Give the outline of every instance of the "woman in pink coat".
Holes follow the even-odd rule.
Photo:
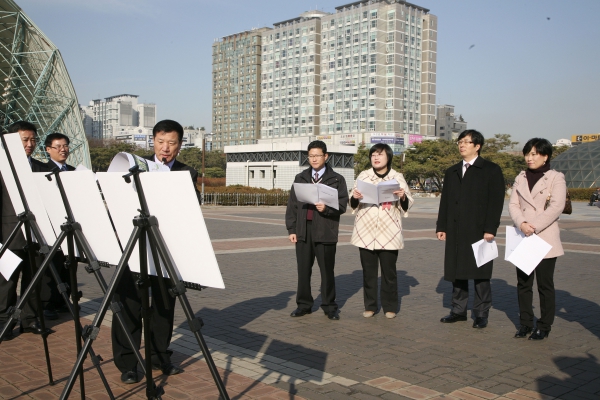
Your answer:
[[[516,177],[510,199],[509,212],[515,226],[527,236],[535,234],[552,246],[552,248],[529,276],[517,268],[517,286],[520,315],[520,327],[514,338],[525,338],[530,332],[529,340],[542,340],[549,335],[555,315],[555,292],[553,278],[557,257],[564,254],[561,242],[558,223],[559,217],[564,209],[566,197],[566,182],[563,174],[550,169],[550,161],[552,154],[552,145],[547,139],[535,138],[528,141],[525,145],[523,151],[528,168]],[[533,298],[533,288],[534,274],[536,279],[540,302],[541,316],[537,321],[537,325],[534,330],[533,323],[534,315],[532,306]]]

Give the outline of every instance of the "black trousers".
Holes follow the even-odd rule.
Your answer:
[[[489,310],[491,306],[492,298],[490,279],[474,279],[474,285],[475,293],[473,305],[473,313],[475,317],[480,317],[487,318],[489,314]],[[467,306],[469,294],[468,280],[456,280],[453,282],[452,305],[452,311],[453,313],[465,316],[467,315]]]
[[[10,307],[16,305],[17,301],[17,287],[20,275],[22,274],[20,289],[20,293],[23,293],[30,283],[33,277],[31,271],[28,254],[22,250],[10,250],[23,260],[13,273],[10,279],[6,280],[2,274],[0,274],[0,327],[5,324],[9,317],[7,312]],[[35,289],[25,304],[21,313],[21,321],[24,325],[28,325],[36,320],[37,312]]]
[[[49,268],[47,268],[42,278],[40,293],[40,295],[44,309],[54,309],[65,305],[64,299],[63,299],[53,278]],[[65,266],[66,258],[62,252],[63,251],[58,251],[53,258],[53,263],[62,282],[68,284],[67,294],[70,295],[71,291],[69,270]]]
[[[299,309],[309,310],[313,307],[314,300],[311,293],[311,279],[313,263],[316,258],[321,274],[321,293],[322,301],[321,308],[326,312],[336,311],[339,308],[336,302],[335,279],[334,271],[336,250],[336,243],[314,243],[312,240],[312,222],[307,220],[307,233],[305,242],[300,241],[296,242],[296,252],[298,272],[298,283],[296,301]]]
[[[533,328],[533,321],[534,317],[533,306],[533,290],[534,274],[536,279],[540,302],[541,316],[537,321],[537,328],[546,331],[550,331],[555,315],[555,292],[553,278],[557,258],[543,259],[529,276],[517,268],[517,284],[518,300],[520,312],[520,321],[521,325]]]
[[[174,316],[175,298],[167,294],[168,305],[164,303],[157,277],[150,275],[150,281],[152,293],[151,302],[150,330],[151,336],[152,363],[156,365],[170,363],[171,352],[168,348],[172,336]],[[126,325],[138,350],[141,346],[142,330],[142,303],[140,294],[132,276],[129,271],[125,271],[120,281],[113,300],[122,303],[123,307],[122,313]],[[135,371],[138,363],[133,350],[129,345],[122,329],[114,316],[111,331],[114,363],[121,372]]]
[[[391,312],[396,313],[398,309],[398,289],[396,265],[398,254],[398,250],[370,250],[363,248],[359,248],[360,257],[363,273],[364,299],[365,310],[376,312],[378,308],[378,278],[379,266],[381,269],[381,284],[380,295],[383,312]]]

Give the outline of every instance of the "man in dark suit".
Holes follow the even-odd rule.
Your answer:
[[[23,250],[27,243],[23,232],[19,231],[8,248],[23,260],[8,281],[0,273],[0,326],[4,325],[9,318],[8,310],[11,306],[15,306],[17,301],[17,286],[20,274],[22,274],[21,285],[21,293],[27,288],[33,276],[29,261],[29,255]],[[19,121],[9,126],[6,133],[19,133],[27,156],[33,172],[44,172],[48,171],[45,164],[31,157],[36,145],[37,135],[37,128],[32,124],[25,121]],[[2,226],[0,244],[4,242],[18,223],[16,214],[2,177],[0,173],[2,189],[1,202],[0,207],[2,211]],[[37,334],[43,333],[37,318],[37,308],[34,294],[28,300],[24,306],[21,315],[21,331]],[[11,328],[5,336],[4,340],[11,340],[14,336]]]
[[[51,320],[58,320],[58,312],[65,313],[70,312],[65,303],[49,270],[47,269],[42,280],[40,295],[42,300],[44,317]],[[61,133],[50,133],[46,138],[44,143],[46,151],[50,158],[46,165],[51,172],[54,168],[58,168],[63,171],[74,171],[75,167],[67,164],[66,161],[70,153],[69,149],[70,139],[65,135]],[[65,265],[66,258],[60,249],[53,259],[53,263],[56,268],[62,282],[70,284],[69,272]],[[70,286],[67,293],[70,294]]]
[[[157,276],[150,276],[150,282],[152,291],[151,324],[152,365],[154,369],[161,369],[165,375],[173,375],[181,373],[183,369],[172,364],[170,358],[172,351],[168,349],[172,335],[174,316],[175,298],[167,294],[168,304],[164,303]],[[200,203],[200,195],[196,186],[198,174],[194,169],[176,160],[178,154],[181,148],[183,137],[183,127],[175,121],[169,120],[164,120],[157,123],[153,129],[154,147],[154,155],[145,158],[152,161],[166,165],[173,171],[189,171],[192,183]],[[119,283],[114,300],[122,303],[124,307],[123,316],[138,349],[141,343],[142,325],[141,314],[141,297],[130,273],[124,273]],[[139,377],[137,373],[137,360],[133,351],[127,342],[126,337],[120,325],[112,323],[112,345],[115,364],[122,374],[121,379],[123,383],[135,383],[139,381]],[[146,193],[147,197],[154,194]],[[158,195],[169,195],[162,193]]]
[[[292,186],[286,211],[286,225],[291,243],[295,243],[298,273],[298,281],[296,301],[297,309],[291,313],[291,317],[301,317],[312,312],[313,300],[310,283],[313,265],[316,257],[321,274],[321,290],[322,302],[321,307],[330,320],[339,320],[338,306],[335,300],[336,296],[334,267],[335,263],[336,246],[338,239],[340,215],[344,213],[348,204],[348,194],[347,187],[344,177],[337,173],[327,164],[328,156],[326,144],[321,141],[312,141],[308,147],[308,158],[311,166],[302,172],[296,175],[294,183],[320,183],[334,188],[338,190],[339,209],[337,210],[322,203],[309,204],[298,201]]]
[[[473,278],[475,291],[473,310],[475,318],[473,328],[485,328],[488,323],[488,316],[492,298],[490,280],[492,275],[493,260],[478,268],[471,245],[483,239],[491,243],[496,235],[500,222],[504,199],[504,181],[501,167],[478,156],[485,141],[483,135],[475,130],[466,130],[460,134],[457,142],[463,161],[446,170],[439,209],[436,232],[438,240],[446,240],[445,252],[444,279],[453,283],[452,302],[452,309],[449,315],[440,319],[444,324],[467,320],[468,280]]]

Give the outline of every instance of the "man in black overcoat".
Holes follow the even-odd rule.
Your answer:
[[[452,309],[449,315],[440,319],[444,324],[467,320],[468,280],[473,278],[475,291],[473,313],[475,317],[473,328],[485,328],[488,323],[488,316],[492,298],[490,281],[492,274],[493,260],[478,268],[471,245],[483,239],[493,241],[499,226],[504,200],[504,181],[502,171],[498,165],[484,159],[479,154],[484,143],[483,135],[475,130],[466,130],[460,134],[457,145],[464,160],[446,170],[439,209],[436,232],[438,240],[446,240],[444,270],[444,279],[453,283],[452,302]]]
[[[0,326],[4,325],[9,318],[8,309],[17,304],[17,284],[21,275],[21,293],[27,288],[33,276],[29,261],[29,255],[25,252],[26,240],[23,232],[19,231],[8,248],[23,260],[8,280],[0,273]],[[37,128],[31,123],[24,121],[17,121],[8,128],[6,133],[19,133],[27,156],[33,172],[47,172],[48,169],[45,164],[31,157],[36,145],[37,137]],[[1,174],[0,175],[1,188],[0,207],[2,214],[2,221],[0,243],[4,242],[18,223],[18,218],[16,214]],[[37,334],[43,333],[37,318],[37,309],[34,294],[23,307],[21,315],[21,331]],[[9,329],[3,340],[10,340],[14,337],[12,329]]]
[[[170,295],[166,295],[168,304],[165,305],[157,276],[150,276],[150,285],[152,292],[151,317],[150,319],[151,329],[152,361],[153,369],[160,370],[166,375],[174,375],[185,371],[181,368],[172,364],[170,358],[172,351],[168,349],[172,335],[174,318],[175,298]],[[155,154],[144,158],[157,163],[161,163],[169,167],[171,171],[188,171],[200,205],[200,194],[196,186],[198,175],[197,171],[187,165],[176,160],[183,142],[183,127],[174,120],[164,120],[157,123],[153,128],[154,148]],[[141,308],[142,304],[140,295],[131,274],[126,272],[122,276],[115,294],[114,300],[122,303],[124,307],[123,314],[125,322],[138,349],[140,348],[142,331]],[[111,330],[113,355],[115,364],[122,374],[121,378],[122,382],[130,384],[138,382],[139,378],[137,371],[137,359],[133,350],[128,343],[126,337],[119,324],[113,324]],[[173,199],[173,206],[177,208],[177,199]],[[169,193],[161,193],[157,195],[169,196]],[[147,196],[156,194],[145,193]],[[167,281],[166,288],[170,287]]]

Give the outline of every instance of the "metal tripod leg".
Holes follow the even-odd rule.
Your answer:
[[[178,297],[187,319],[190,329],[196,338],[221,397],[225,400],[230,400],[224,384],[218,372],[207,345],[200,330],[203,325],[201,319],[196,317],[185,294],[186,290],[183,282],[179,281],[177,272],[174,261],[171,255],[159,229],[158,228],[156,218],[150,217],[153,221],[150,225],[148,235],[152,247],[158,249],[160,257],[167,271],[173,287],[169,290],[172,296]],[[155,261],[155,267],[160,269],[160,263]]]

